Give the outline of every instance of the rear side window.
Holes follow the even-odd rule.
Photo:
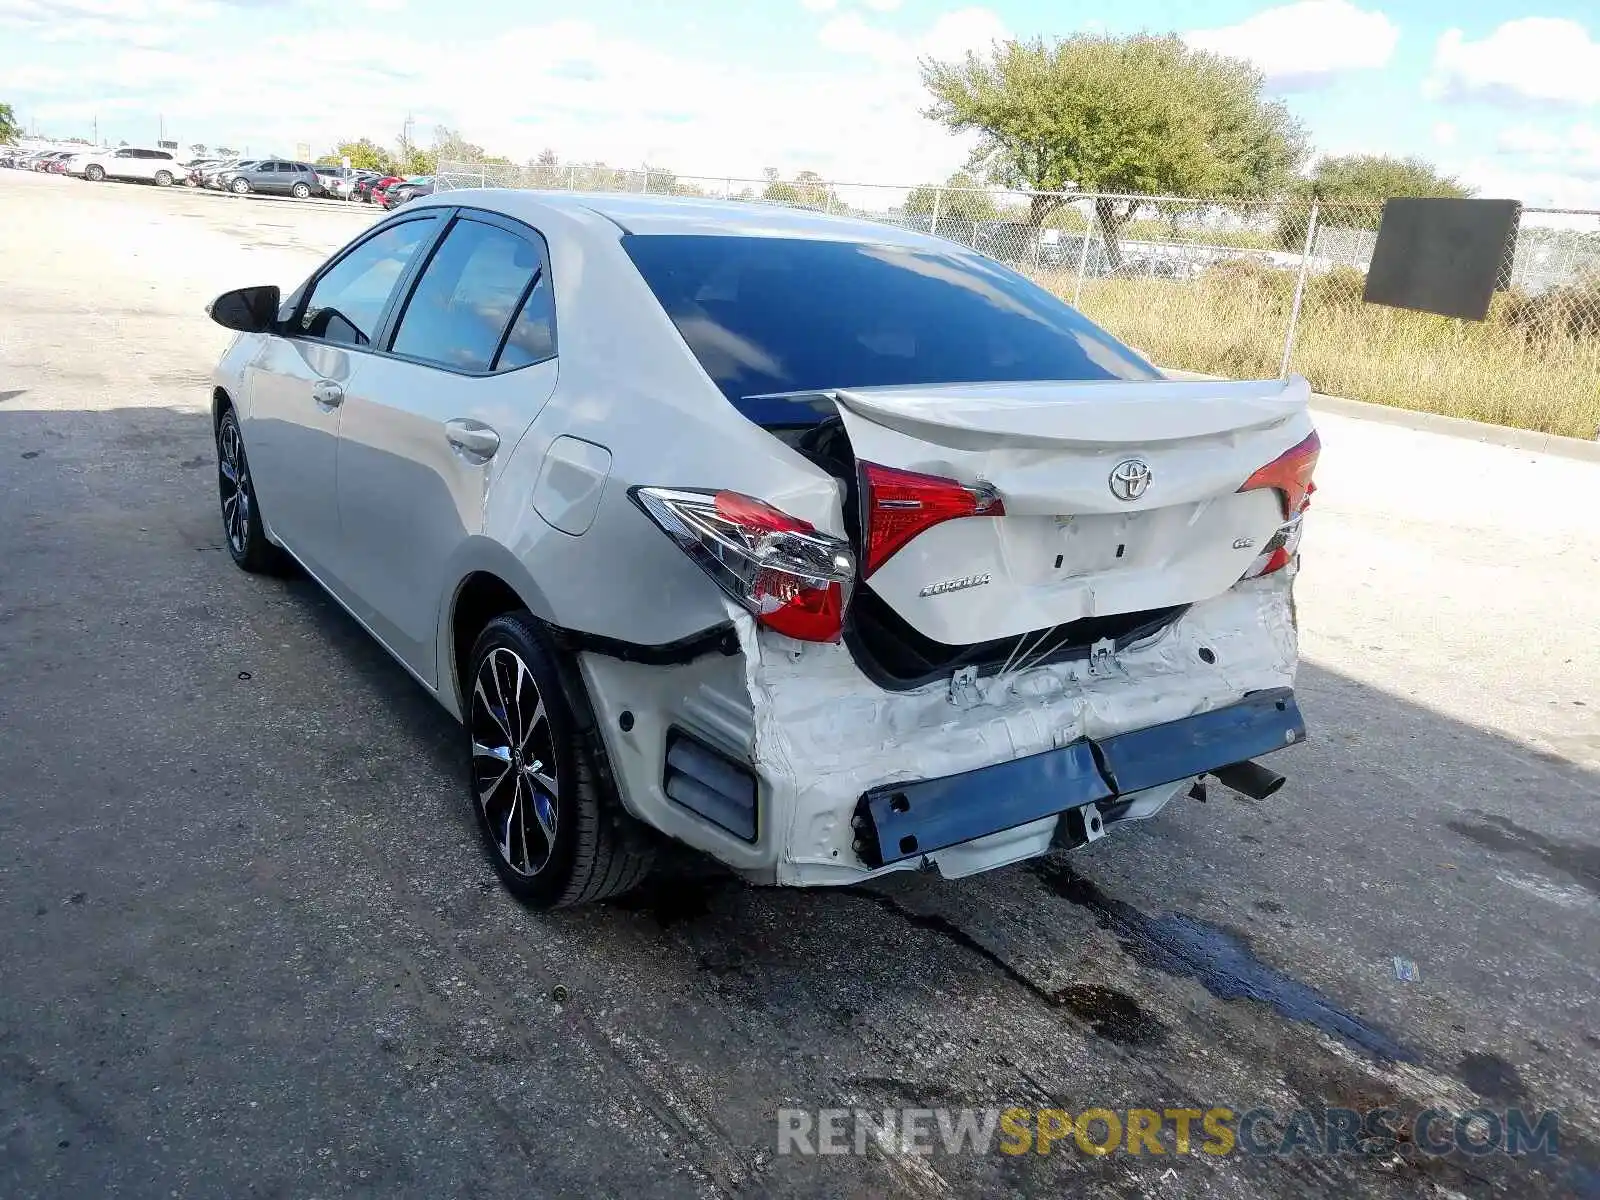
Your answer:
[[[310,291],[298,322],[300,332],[310,337],[346,345],[369,346],[393,289],[415,253],[435,229],[435,217],[405,221],[386,228],[356,247],[321,275]]]
[[[542,253],[530,241],[498,226],[463,218],[455,223],[432,256],[408,302],[391,347],[394,352],[459,371],[486,372],[493,369],[507,330],[542,268]]]
[[[627,235],[622,243],[642,276],[710,377],[731,401],[772,393],[855,387],[995,381],[1134,379],[1160,378],[1154,367],[1049,292],[980,255],[934,249],[803,239],[701,235]]]
[[[545,360],[555,355],[555,318],[553,292],[546,274],[541,272],[523,304],[510,330],[496,365],[499,370],[510,370]]]

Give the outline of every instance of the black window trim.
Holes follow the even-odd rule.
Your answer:
[[[391,302],[383,314],[372,352],[384,357],[469,378],[485,378],[516,373],[560,357],[553,280],[550,273],[548,244],[541,233],[524,223],[495,212],[462,206],[448,209],[449,217],[438,235],[417,260],[418,267],[402,280],[395,294],[404,293],[403,303]],[[528,241],[539,254],[540,263],[518,301],[496,347],[489,369],[477,371],[442,364],[436,361],[393,351],[392,344],[400,323],[423,273],[452,229],[462,220],[491,225]],[[542,358],[511,368],[498,368],[498,363],[510,334],[527,301],[541,281],[552,287],[551,353]]]
[[[304,282],[294,297],[292,311],[282,336],[359,353],[389,356],[378,347],[388,344],[387,328],[398,297],[408,295],[421,261],[430,257],[454,209],[427,208],[415,210],[386,220],[347,245]],[[393,288],[374,328],[372,337],[367,345],[355,345],[314,337],[304,332],[300,326],[306,307],[318,284],[332,269],[369,242],[396,227],[418,221],[431,221],[436,228],[420,245]]]
[[[559,357],[558,323],[547,241],[534,227],[495,212],[462,206],[432,205],[396,214],[346,246],[319,268],[291,298],[292,309],[282,336],[393,360],[471,378],[487,378],[528,369]],[[424,271],[450,231],[461,218],[491,225],[528,240],[539,254],[541,260],[502,334],[489,370],[469,371],[394,351],[390,348],[401,317]],[[320,280],[339,263],[374,238],[399,225],[421,220],[432,221],[437,228],[422,243],[397,281],[379,317],[369,345],[359,346],[312,337],[299,328],[307,303]],[[551,354],[508,370],[496,367],[510,333],[533,291],[542,280],[552,288]]]

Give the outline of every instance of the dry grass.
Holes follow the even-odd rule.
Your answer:
[[[1499,296],[1488,321],[1468,322],[1363,304],[1360,273],[1345,269],[1309,279],[1292,364],[1320,393],[1588,439],[1600,432],[1600,285],[1581,283],[1549,297]],[[1294,282],[1293,273],[1241,261],[1212,268],[1196,282],[1149,279],[1085,281],[1080,304],[1086,314],[1164,366],[1235,377],[1272,377],[1278,373]],[[1074,280],[1069,276],[1041,281],[1071,300]]]

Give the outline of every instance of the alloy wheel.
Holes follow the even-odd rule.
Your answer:
[[[219,432],[219,490],[226,534],[235,557],[243,557],[249,549],[251,496],[248,468],[237,423],[231,419],[225,419]]]
[[[484,819],[504,863],[519,876],[534,877],[548,865],[555,849],[560,798],[552,726],[542,697],[529,667],[514,649],[501,646],[491,649],[480,664],[473,685],[469,726],[472,743],[472,786]]]

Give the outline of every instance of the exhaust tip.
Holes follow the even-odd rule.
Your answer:
[[[1216,769],[1211,772],[1222,784],[1253,799],[1266,799],[1280,790],[1286,781],[1286,777],[1252,760],[1247,760]]]

